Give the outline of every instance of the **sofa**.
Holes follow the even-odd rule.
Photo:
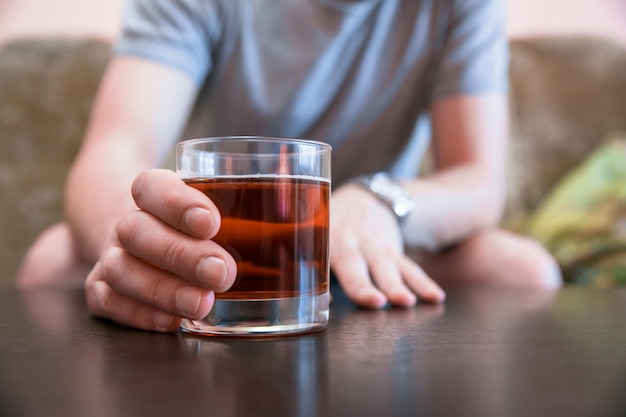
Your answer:
[[[78,150],[98,83],[110,55],[110,44],[94,39],[18,39],[3,46],[0,50],[0,195],[0,285],[11,285],[20,260],[30,244],[44,228],[62,219],[62,199],[64,178]],[[609,135],[626,130],[626,51],[620,46],[604,39],[567,37],[520,40],[511,41],[510,90],[511,133],[509,150],[508,195],[507,209],[503,223],[506,227],[523,231],[524,222],[541,204],[562,178],[603,143]]]

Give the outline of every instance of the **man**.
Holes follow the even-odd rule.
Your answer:
[[[504,206],[505,145],[507,134],[507,53],[503,5],[499,0],[134,0],[128,6],[122,36],[102,82],[82,149],[69,175],[66,192],[67,224],[57,225],[42,235],[25,259],[19,278],[20,285],[43,285],[59,280],[84,279],[88,306],[93,313],[137,328],[174,332],[183,318],[203,318],[213,306],[214,293],[226,290],[233,282],[237,268],[232,257],[211,240],[221,223],[215,204],[183,183],[172,171],[157,170],[180,137],[255,135],[299,137],[329,142],[333,147],[333,195],[331,201],[331,268],[349,298],[363,307],[380,308],[387,304],[409,307],[418,301],[441,302],[446,297],[439,284],[464,283],[556,288],[561,284],[558,269],[550,255],[533,241],[496,229]],[[395,197],[371,191],[370,185],[381,178],[411,199],[405,210],[394,210]],[[430,133],[436,170],[424,178],[415,178]],[[414,255],[406,256],[405,245]]]

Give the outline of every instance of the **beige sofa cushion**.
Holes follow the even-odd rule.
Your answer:
[[[564,174],[568,172],[603,141],[608,134],[615,131],[626,131],[626,50],[620,45],[603,39],[566,37],[515,41],[511,45],[510,84],[511,130],[507,216],[506,223],[514,222],[538,205],[546,194]]]
[[[8,44],[0,50],[0,230],[0,285],[8,283],[1,281],[13,278],[20,258],[39,232],[62,217],[62,184],[80,143],[93,97],[111,47],[104,42],[93,40],[25,40]]]

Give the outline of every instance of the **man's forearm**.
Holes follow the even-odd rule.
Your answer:
[[[434,252],[461,240],[482,229],[496,225],[500,221],[504,208],[505,201],[504,178],[498,179],[490,178],[479,169],[468,165],[449,169],[425,178],[405,183],[416,201],[416,207],[403,226],[403,233],[406,245],[422,248]]]
[[[112,238],[112,233],[118,221],[126,214],[136,208],[131,196],[130,189],[133,179],[143,168],[144,162],[133,160],[134,153],[113,144],[104,144],[100,146],[93,146],[82,152],[72,168],[67,182],[65,198],[65,212],[67,221],[78,243],[78,248],[83,259],[87,262],[95,262],[99,257],[108,239]]]

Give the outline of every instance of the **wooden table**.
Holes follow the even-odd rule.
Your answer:
[[[331,320],[326,332],[280,339],[252,340],[195,337],[184,334],[159,334],[134,330],[89,317],[81,291],[30,291],[0,290],[0,416],[97,416],[441,416],[486,417],[589,416],[626,416],[626,290],[596,291],[569,287],[558,293],[458,288],[449,292],[445,306],[421,305],[415,308],[369,311],[356,309],[338,294],[331,310]]]

